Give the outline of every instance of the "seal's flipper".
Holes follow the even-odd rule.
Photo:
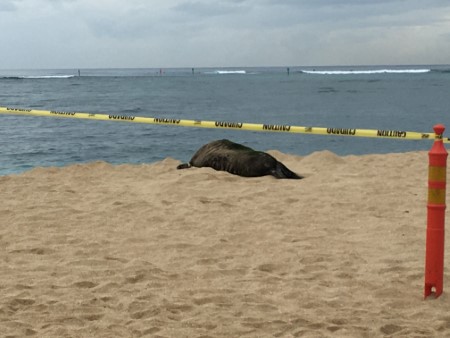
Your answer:
[[[281,179],[285,178],[290,179],[302,179],[303,177],[298,175],[290,170],[280,162],[277,162],[276,168],[271,171],[271,174],[275,177]]]
[[[183,169],[190,168],[191,166],[191,164],[189,163],[184,163],[179,165],[178,164],[177,169]]]

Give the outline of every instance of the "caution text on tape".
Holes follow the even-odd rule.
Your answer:
[[[214,128],[244,130],[270,132],[301,133],[305,134],[328,135],[363,137],[382,138],[413,140],[433,140],[442,136],[433,133],[425,133],[397,130],[353,129],[355,128],[332,128],[318,127],[298,126],[278,124],[260,124],[237,122],[215,121],[190,120],[170,118],[144,117],[125,115],[118,115],[96,114],[81,112],[70,112],[41,110],[0,107],[0,114],[9,114],[31,116],[41,116],[84,119],[89,119],[105,121],[114,121],[166,125],[171,125],[189,127]],[[450,143],[450,138],[443,138],[444,143]]]

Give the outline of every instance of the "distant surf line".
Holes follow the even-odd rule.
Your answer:
[[[19,78],[28,79],[56,79],[71,78],[75,76],[73,75],[39,75],[35,76],[23,76]]]
[[[431,71],[431,69],[375,69],[373,70],[301,70],[301,73],[309,74],[326,75],[348,75],[369,74],[418,74],[427,73]]]
[[[59,79],[72,78],[75,76],[73,75],[39,75],[35,76],[0,76],[0,79],[9,79],[13,80],[28,79]]]
[[[204,73],[207,74],[211,74],[224,75],[237,74],[241,74],[243,75],[247,74],[246,70],[214,70],[216,71],[206,72]]]

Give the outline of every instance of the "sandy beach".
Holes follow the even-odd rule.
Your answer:
[[[306,177],[302,180],[278,180],[272,177],[244,178],[207,168],[175,169],[182,162],[170,158],[154,164],[115,166],[102,162],[56,168],[38,168],[22,174],[0,177],[0,337],[354,337],[450,337],[450,281],[447,269],[444,281],[444,294],[436,300],[423,301],[428,157],[426,152],[341,157],[327,151],[318,152],[302,157],[268,151],[292,170]],[[444,262],[450,262],[449,249]]]

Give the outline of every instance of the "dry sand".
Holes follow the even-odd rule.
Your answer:
[[[101,162],[57,168],[38,168],[22,174],[0,177],[0,336],[5,337],[372,337],[450,337],[450,302],[445,287],[450,287],[448,271],[444,279],[444,294],[436,300],[423,301],[426,222],[427,152],[341,157],[326,151],[304,157],[292,156],[273,151],[271,153],[293,170],[307,177],[303,180],[278,180],[272,177],[244,178],[206,168],[182,170],[174,169],[181,162],[171,159],[148,165],[112,165]],[[448,250],[444,261],[450,262]]]

